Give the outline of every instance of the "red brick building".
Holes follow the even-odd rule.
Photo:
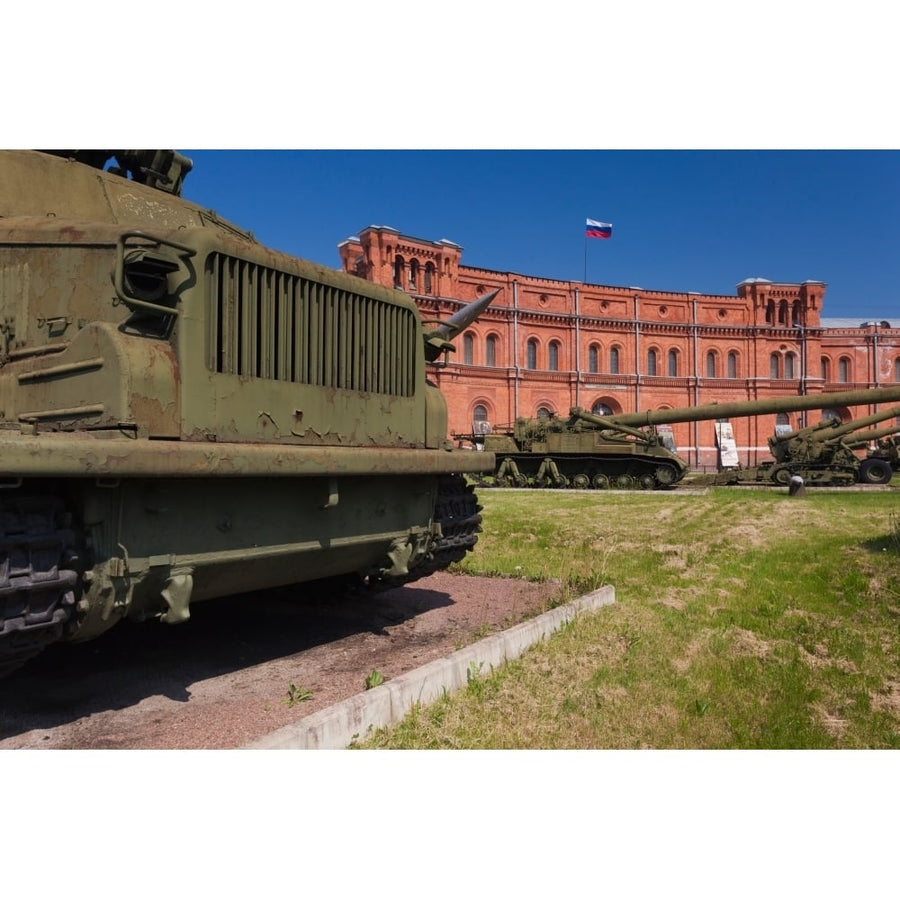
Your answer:
[[[413,295],[425,318],[443,319],[480,295],[498,288],[500,293],[486,313],[454,342],[457,351],[434,376],[448,401],[451,433],[469,433],[477,420],[497,425],[546,414],[566,415],[572,405],[612,413],[875,387],[900,382],[900,330],[887,322],[865,323],[821,318],[826,288],[824,282],[775,283],[759,277],[739,282],[734,296],[655,291],[566,281],[462,266],[462,247],[448,240],[432,241],[407,236],[388,226],[372,226],[338,245],[344,271]],[[822,418],[818,411],[732,419],[741,465],[750,466],[769,457],[767,439],[779,424],[800,427]],[[716,466],[717,459],[713,421],[673,425],[678,451],[695,470]],[[838,408],[828,413],[848,420],[874,412],[876,407]]]

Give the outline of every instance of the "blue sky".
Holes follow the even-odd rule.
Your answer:
[[[900,217],[900,152],[892,150],[314,150],[224,151],[184,149],[195,165],[185,184],[185,196],[250,229],[267,245],[333,267],[339,267],[337,243],[368,225],[389,225],[408,235],[434,240],[447,238],[461,245],[466,265],[558,279],[596,283],[733,296],[736,284],[749,276],[793,283],[811,279],[827,282],[824,316],[900,320]],[[611,240],[584,239],[586,217],[613,223]]]
[[[265,243],[327,265],[338,266],[337,243],[369,224],[383,224],[426,239],[448,238],[462,245],[464,264],[560,279],[730,295],[744,277],[827,282],[825,316],[900,319],[897,262],[900,128],[895,119],[896,47],[882,4],[861,0],[853,7],[802,0],[757,0],[752,6],[697,0],[610,4],[557,0],[551,10],[502,1],[458,0],[450,6],[395,0],[388,9],[350,0],[337,4],[309,4],[288,18],[273,0],[258,0],[246,16],[211,16],[204,5],[181,9],[171,32],[171,57],[159,66],[142,9],[116,11],[115,29],[133,38],[140,79],[110,68],[108,32],[82,28],[85,7],[60,7],[49,30],[41,7],[18,4],[7,10],[9,71],[32,71],[25,86],[6,93],[4,146],[44,147],[159,146],[185,150],[196,162],[185,195],[254,230]],[[584,219],[613,222],[613,239],[589,242],[585,268]],[[61,91],[60,72],[78,72],[74,88]]]

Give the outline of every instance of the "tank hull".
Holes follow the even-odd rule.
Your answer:
[[[644,490],[669,488],[681,481],[688,468],[680,460],[631,454],[564,452],[551,455],[528,453],[499,454],[493,483],[502,487],[520,487],[593,489]]]
[[[176,195],[191,161],[164,151],[81,151],[77,160],[33,151],[0,151],[0,675],[8,673],[52,642],[92,640],[123,619],[157,618],[170,624],[188,621],[193,602],[327,579],[375,588],[401,584],[459,561],[477,542],[481,509],[465,476],[494,470],[494,456],[454,450],[447,438],[447,403],[427,378],[427,366],[492,298],[481,298],[441,328],[426,330],[411,297],[264,247],[247,232]],[[137,180],[78,161],[120,153]]]

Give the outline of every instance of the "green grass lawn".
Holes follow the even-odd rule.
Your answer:
[[[560,602],[605,583],[615,586],[617,604],[582,617],[517,660],[470,683],[468,689],[425,708],[417,706],[402,724],[373,736],[364,746],[392,748],[900,748],[900,527],[898,495],[891,491],[808,491],[800,498],[785,492],[716,487],[704,493],[481,491],[485,529],[476,549],[459,568],[467,573],[561,580]]]

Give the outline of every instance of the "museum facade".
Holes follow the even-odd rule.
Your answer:
[[[453,342],[457,350],[432,376],[448,400],[450,433],[460,435],[514,422],[516,418],[567,414],[574,405],[605,414],[880,387],[900,382],[900,330],[887,321],[857,322],[822,319],[825,282],[780,283],[757,277],[740,281],[733,296],[649,290],[564,281],[461,265],[462,247],[448,240],[433,241],[407,236],[390,227],[372,225],[338,245],[343,271],[410,294],[426,320],[445,320],[465,304],[490,291],[500,289],[489,309]],[[767,438],[779,427],[797,428],[820,420],[818,411],[735,418],[731,420],[741,465],[751,466],[769,457]],[[696,470],[716,468],[718,458],[713,421],[674,424],[673,435],[679,454]],[[878,410],[875,406],[827,409],[824,415],[855,419]]]

